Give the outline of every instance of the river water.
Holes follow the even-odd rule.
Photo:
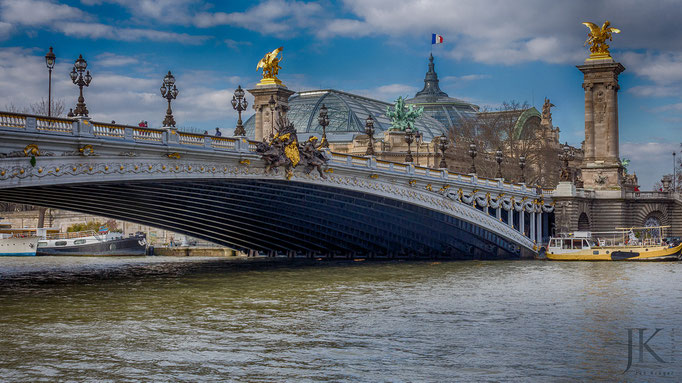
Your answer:
[[[519,381],[557,382],[588,381],[681,381],[682,317],[682,263],[556,263],[539,261],[451,262],[321,263],[317,265],[235,267],[227,261],[155,258],[132,259],[62,258],[58,261],[0,260],[0,381],[71,381],[134,382],[145,381],[276,381],[425,381],[432,382]],[[627,328],[643,328],[642,358],[639,362],[639,331]],[[646,343],[657,327],[663,329]],[[631,348],[627,331],[633,335]],[[633,357],[627,369],[630,349]]]

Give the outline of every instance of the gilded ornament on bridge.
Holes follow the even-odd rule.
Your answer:
[[[283,59],[283,53],[279,58],[277,57],[283,49],[283,47],[280,47],[267,54],[258,62],[257,67],[257,71],[262,68],[263,72],[262,74],[262,78],[258,85],[282,85],[282,81],[277,78],[278,72],[281,68],[279,64]]]
[[[588,60],[610,59],[609,46],[606,41],[612,41],[612,33],[620,33],[620,29],[610,27],[610,21],[605,21],[601,28],[595,24],[590,22],[583,22],[583,25],[587,26],[590,30],[588,37],[584,44],[585,45],[590,44],[590,50],[591,54]]]

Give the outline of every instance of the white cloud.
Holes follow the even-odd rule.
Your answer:
[[[78,9],[64,4],[59,4],[51,1],[29,0],[5,0],[0,2],[1,16],[3,21],[16,25],[35,26],[43,26],[58,21],[81,19],[86,19],[90,17]]]
[[[206,28],[221,25],[228,25],[240,27],[266,34],[290,37],[296,34],[300,29],[321,28],[320,22],[324,9],[320,4],[295,1],[273,0],[267,0],[242,12],[227,13],[223,12],[200,12],[195,15],[193,21],[195,26]]]
[[[142,40],[157,41],[166,41],[175,42],[183,44],[200,44],[211,37],[207,36],[201,36],[147,29],[129,28],[119,28],[104,24],[98,23],[70,22],[55,24],[55,28],[68,36],[84,38],[101,39],[99,38],[124,41],[138,41]]]
[[[230,39],[225,39],[224,42],[229,48],[237,50],[240,46],[250,46],[253,44],[249,41],[238,41]]]
[[[678,112],[682,112],[682,103],[675,103],[673,104],[664,105],[656,108],[655,107],[655,111],[659,112],[672,111]]]
[[[654,183],[660,180],[663,175],[672,173],[672,151],[680,151],[680,142],[625,142],[620,144],[620,156],[631,160],[629,168],[629,173],[636,173],[642,190],[648,190],[652,189]]]
[[[414,96],[414,95],[419,89],[413,86],[404,84],[389,84],[369,89],[353,90],[349,92],[356,94],[375,99],[387,102],[394,102],[398,97],[409,98]]]
[[[137,64],[141,61],[135,57],[118,55],[113,53],[103,53],[95,57],[95,60],[98,66],[105,67],[113,67],[124,66],[133,64]]]
[[[147,20],[151,19],[168,23],[176,23],[185,24],[189,21],[190,11],[193,5],[197,5],[202,2],[198,0],[81,0],[81,3],[88,5],[99,5],[105,3],[117,4],[128,9],[133,18],[141,20]]]
[[[639,76],[647,78],[656,83],[661,84],[669,84],[682,81],[682,52],[648,52],[644,53],[626,52],[622,56],[622,60],[625,65]]]
[[[627,92],[631,93],[639,97],[668,97],[678,95],[680,94],[680,90],[678,87],[655,85],[643,85],[639,86],[635,86],[628,89]]]
[[[448,76],[444,77],[441,81],[446,82],[463,82],[474,81],[491,78],[491,75],[485,74],[468,74],[470,75],[454,76]]]
[[[13,29],[13,25],[9,23],[0,21],[0,41],[7,39],[11,34]]]

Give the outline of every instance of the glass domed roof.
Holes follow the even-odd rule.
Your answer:
[[[329,142],[351,142],[354,136],[365,132],[365,120],[370,114],[374,120],[375,136],[391,128],[391,121],[385,114],[388,107],[392,108],[393,104],[357,95],[335,90],[329,89],[298,92],[289,99],[289,110],[286,115],[296,128],[300,139],[304,139],[313,134],[322,135],[322,127],[317,123],[319,111],[323,104],[327,107],[330,123],[326,130]],[[430,116],[424,115],[415,121],[415,126],[424,136],[424,140],[429,141],[434,137],[445,133],[444,125]],[[255,134],[255,117],[251,116],[244,125],[248,137],[254,138]]]
[[[433,55],[429,57],[428,69],[424,81],[424,87],[421,91],[417,92],[414,98],[405,100],[406,104],[410,104],[424,108],[424,114],[435,119],[446,128],[454,127],[464,118],[474,118],[479,109],[478,106],[459,99],[450,97],[439,88],[439,82],[435,68]]]

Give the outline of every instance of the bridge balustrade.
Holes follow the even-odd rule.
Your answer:
[[[146,128],[133,128],[133,139],[135,140],[152,141],[161,142],[162,138],[163,130],[157,130]]]
[[[195,134],[182,132],[178,132],[179,140],[180,144],[195,145],[199,145],[203,146],[204,144],[204,135]]]
[[[26,117],[25,115],[5,113],[0,113],[0,126],[4,127],[17,128],[21,129],[26,127]]]
[[[108,124],[100,123],[92,123],[93,127],[93,133],[95,136],[106,137],[121,138],[125,138],[125,133],[126,127],[124,126]],[[129,127],[130,130],[133,127]]]

